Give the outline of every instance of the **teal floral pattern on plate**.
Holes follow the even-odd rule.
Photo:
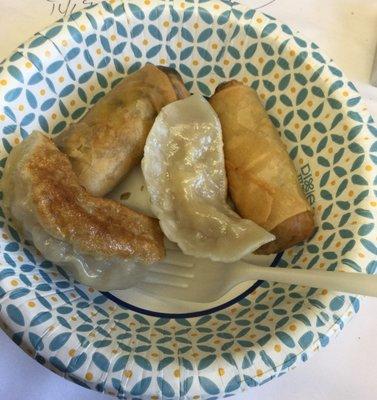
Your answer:
[[[320,51],[316,45],[299,37],[287,26],[266,15],[228,1],[201,0],[197,1],[125,1],[117,0],[103,3],[73,14],[34,36],[0,65],[0,120],[1,146],[0,164],[1,170],[12,147],[36,129],[55,136],[70,123],[77,120],[124,76],[138,69],[147,61],[178,68],[189,90],[209,96],[223,80],[238,79],[256,89],[279,131],[296,166],[301,183],[314,210],[318,229],[312,240],[285,252],[277,266],[376,273],[376,209],[377,129],[356,89],[339,68]],[[359,309],[360,301],[358,297],[309,288],[264,282],[260,287],[236,304],[224,310],[200,317],[175,319],[146,316],[118,306],[99,292],[72,281],[62,269],[40,257],[32,245],[21,237],[1,210],[0,323],[11,338],[40,363],[82,386],[113,394],[120,398],[157,399],[162,398],[213,399],[252,388],[284,374],[304,361],[336,335]]]

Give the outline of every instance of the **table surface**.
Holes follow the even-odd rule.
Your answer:
[[[321,351],[306,363],[288,374],[252,391],[252,395],[259,400],[300,400],[304,398],[310,400],[375,400],[377,385],[377,347],[375,343],[377,332],[377,299],[364,299],[359,313],[329,347]],[[278,18],[318,44],[324,52],[331,55],[337,63],[355,83],[366,101],[373,116],[377,119],[377,88],[372,87],[369,83],[377,41],[377,0],[248,0],[240,0]],[[103,394],[92,392],[65,380],[41,366],[25,354],[0,331],[0,398],[6,400],[87,400],[111,399]],[[0,59],[6,57],[16,46],[24,41],[34,33],[73,9],[77,9],[92,2],[84,0],[0,0],[1,11],[0,38],[7,38],[0,41]],[[251,395],[243,394],[232,399],[245,400]]]

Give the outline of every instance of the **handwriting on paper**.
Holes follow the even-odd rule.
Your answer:
[[[66,16],[87,6],[89,6],[99,2],[101,0],[46,0],[50,7],[50,14],[58,16]],[[277,1],[275,0],[253,0],[250,5],[256,9],[260,9],[265,7]]]
[[[95,1],[91,0],[46,0],[50,7],[50,14],[57,16],[65,16],[85,7],[92,5],[98,2],[99,0]]]

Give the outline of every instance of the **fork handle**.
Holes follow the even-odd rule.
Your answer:
[[[245,278],[255,279],[259,279],[289,284],[294,284],[311,287],[328,289],[335,291],[363,295],[377,297],[377,275],[371,275],[362,273],[335,272],[316,270],[312,270],[272,267],[262,267],[249,264],[242,262],[242,268],[245,274]]]

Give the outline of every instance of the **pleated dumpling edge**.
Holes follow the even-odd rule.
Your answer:
[[[170,104],[164,107],[156,119],[147,139],[142,162],[142,168],[148,191],[151,197],[152,210],[159,219],[162,230],[170,240],[176,242],[185,254],[197,257],[207,257],[214,261],[231,262],[236,261],[274,239],[273,235],[249,220],[243,219],[231,209],[227,202],[227,187],[221,127],[218,117],[208,102],[198,94]]]

